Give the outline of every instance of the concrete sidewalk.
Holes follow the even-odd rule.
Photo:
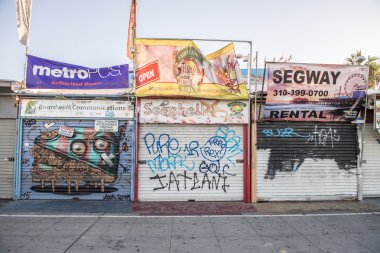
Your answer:
[[[103,253],[124,252],[147,253],[229,253],[233,252],[246,253],[357,253],[375,253],[380,252],[380,215],[373,214],[354,213],[350,214],[277,215],[191,216],[182,217],[174,216],[168,217],[122,216],[102,215],[98,216],[42,215],[35,216],[29,215],[0,215],[0,252],[19,253],[43,252],[56,253]]]
[[[137,216],[156,215],[230,215],[253,214],[295,214],[318,213],[355,212],[380,212],[380,198],[373,198],[362,201],[335,201],[293,202],[269,202],[253,203],[231,202],[144,202],[136,203],[117,201],[60,200],[24,200],[12,201],[0,200],[0,214],[23,213],[32,213],[37,214],[50,213],[61,214],[74,213],[135,215]]]

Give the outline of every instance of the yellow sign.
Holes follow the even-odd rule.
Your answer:
[[[166,40],[136,39],[136,96],[141,97],[189,97],[218,99],[237,100],[248,99],[248,94],[239,65],[236,58],[233,44],[230,44],[223,48],[205,57],[194,42],[190,40]]]

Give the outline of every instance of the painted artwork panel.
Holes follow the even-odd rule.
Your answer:
[[[45,120],[23,119],[22,169],[22,199],[70,199],[74,198],[85,199],[112,200],[131,200],[131,174],[133,170],[133,147],[134,121],[119,121],[118,132],[102,132],[94,130],[94,121],[86,120]]]
[[[139,122],[149,124],[163,123],[168,124],[248,124],[249,120],[249,111],[248,109],[249,105],[248,101],[232,101],[210,100],[199,100],[149,99],[141,99],[140,104]]]
[[[248,99],[248,94],[235,53],[233,44],[230,44],[219,50],[209,55],[204,56],[196,44],[191,40],[170,40],[136,39],[136,96],[141,97],[181,97],[235,100]]]

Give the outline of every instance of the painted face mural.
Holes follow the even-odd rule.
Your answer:
[[[23,191],[30,189],[38,193],[54,193],[63,195],[78,194],[84,195],[92,194],[104,199],[104,193],[117,192],[128,192],[128,194],[118,194],[114,196],[117,200],[117,195],[130,197],[130,174],[133,162],[132,159],[132,135],[133,127],[126,123],[119,125],[119,132],[97,132],[93,127],[93,122],[65,122],[62,125],[61,122],[45,123],[40,121],[29,126],[29,130],[24,130],[23,175]],[[59,130],[62,126],[71,131],[68,133],[63,133]]]
[[[74,135],[70,137],[60,135],[57,130],[44,132],[35,139],[35,146],[31,151],[34,158],[34,165],[31,172],[33,181],[64,179],[81,180],[100,182],[114,182],[117,177],[118,160],[117,159],[118,153],[116,144],[118,143],[115,135],[111,133],[95,132],[95,130],[90,128],[80,128],[78,127],[74,129]]]

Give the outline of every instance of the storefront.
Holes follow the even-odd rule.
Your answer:
[[[358,142],[356,125],[338,123],[288,122],[263,122],[258,124],[257,135],[257,201],[311,200],[326,200],[357,199],[357,172]]]
[[[365,129],[365,136],[363,139],[364,142],[362,147],[363,149],[362,174],[363,172],[362,183],[363,198],[376,197],[380,197],[380,166],[379,168],[380,160],[379,154],[380,150],[380,107],[379,90],[369,90],[368,97],[369,105],[373,106],[374,111],[368,109],[367,114]]]
[[[249,192],[250,186],[248,160],[248,101],[197,100],[161,99],[140,99],[138,148],[137,201],[249,201]]]
[[[369,123],[366,127],[365,132],[365,136],[364,141],[362,170],[363,176],[363,185],[362,189],[364,198],[369,197],[380,197],[380,158],[379,154],[380,150],[380,134],[377,129],[373,129],[373,125]]]
[[[11,81],[7,80],[0,80],[0,139],[1,143],[0,148],[0,199],[12,199],[14,195],[14,182],[15,168],[14,164],[16,153],[16,138],[17,134],[16,130],[17,108],[17,102],[15,98],[10,95],[13,91],[11,89]]]
[[[18,199],[72,199],[111,200],[133,200],[134,141],[135,126],[134,113],[134,103],[120,98],[114,100],[82,99],[78,100],[70,99],[62,100],[42,98],[21,99],[21,115],[22,119],[21,134],[20,157],[16,190]]]
[[[358,186],[360,174],[358,167],[359,149],[358,128],[355,122],[358,117],[365,94],[367,85],[368,69],[357,66],[295,63],[267,63],[268,75],[268,87],[264,110],[259,114],[263,116],[255,123],[257,130],[252,140],[257,149],[254,158],[256,165],[254,191],[255,195],[253,199],[260,201],[297,201],[358,199],[360,191]]]

